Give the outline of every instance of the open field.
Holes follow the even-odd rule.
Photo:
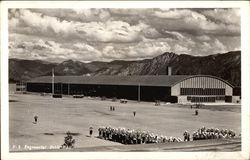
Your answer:
[[[121,144],[95,138],[98,133],[97,129],[101,126],[126,127],[126,128],[147,130],[156,134],[161,135],[182,137],[183,132],[187,130],[191,133],[199,128],[203,126],[210,127],[233,129],[238,135],[241,130],[240,119],[241,121],[240,105],[228,105],[229,109],[227,109],[227,105],[222,105],[224,109],[218,109],[219,106],[210,105],[208,109],[200,109],[199,116],[194,116],[194,110],[186,106],[174,104],[163,104],[159,106],[154,106],[154,103],[129,101],[127,104],[121,104],[119,101],[113,102],[109,100],[102,101],[98,98],[94,99],[90,98],[76,99],[69,97],[64,97],[61,99],[54,99],[49,96],[13,94],[10,97],[9,107],[10,111],[10,151],[24,151],[44,149],[55,149],[63,144],[65,133],[68,131],[75,133],[76,144],[75,145],[76,149],[79,148],[94,147],[93,151],[102,151],[100,146],[115,146],[119,147],[125,146]],[[88,136],[90,126],[94,127],[94,137]],[[34,115],[38,115],[38,123],[34,124]],[[110,111],[109,108],[111,105],[116,107],[116,111]],[[136,117],[133,116],[133,111],[136,111]]]

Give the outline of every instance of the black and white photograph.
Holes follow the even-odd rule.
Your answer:
[[[86,7],[83,2],[81,7],[57,7],[52,3],[53,8],[49,7],[9,7],[5,10],[7,15],[7,50],[4,54],[8,65],[6,75],[1,74],[2,79],[6,78],[8,88],[6,92],[8,113],[8,146],[7,150],[10,154],[37,153],[86,153],[101,154],[109,152],[114,153],[161,153],[170,154],[174,152],[180,153],[184,152],[193,153],[237,153],[240,159],[244,159],[246,155],[241,154],[245,144],[242,136],[244,128],[244,117],[243,107],[250,107],[243,103],[247,97],[242,79],[245,69],[249,71],[249,66],[243,66],[244,57],[249,59],[249,55],[242,51],[244,33],[242,29],[242,7],[172,7],[155,5],[143,7],[134,6],[130,7],[101,7]],[[249,136],[249,123],[244,137]]]

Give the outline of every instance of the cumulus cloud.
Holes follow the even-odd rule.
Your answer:
[[[49,59],[53,61],[56,61],[61,60],[65,58],[67,58],[68,55],[73,54],[73,50],[67,48],[63,48],[60,44],[53,41],[48,41],[44,42],[41,38],[40,40],[33,42],[29,41],[25,41],[18,44],[12,44],[13,47],[10,50],[10,54],[15,58],[19,58],[23,59],[24,57],[28,59],[39,59],[44,60]]]
[[[109,10],[110,14],[115,15],[124,16],[122,17],[127,16],[135,16],[139,15],[143,16],[151,14],[151,11],[152,13],[154,9],[152,8],[136,8],[138,9],[130,8],[110,8]]]
[[[173,49],[172,52],[182,54],[186,54],[190,53],[191,49],[188,48],[180,45],[178,44],[176,44]]]
[[[94,21],[103,21],[103,22],[107,21],[110,17],[110,13],[108,9],[96,8],[87,8],[81,9],[81,8],[63,9],[59,9],[55,8],[51,9],[41,9],[35,8],[37,9],[29,9],[33,12],[40,13],[43,15],[46,15],[52,17],[57,17],[57,18],[69,21],[89,22]]]
[[[125,22],[121,21],[115,21],[97,22],[93,21],[88,23],[84,23],[72,21],[62,20],[56,17],[45,16],[41,13],[31,12],[30,10],[24,9],[19,11],[18,17],[12,17],[9,21],[10,31],[23,34],[28,34],[48,36],[55,35],[56,37],[60,37],[68,39],[68,40],[73,38],[86,40],[89,41],[114,42],[131,42],[140,40],[141,36],[141,31],[149,26],[142,23],[135,25],[131,25]],[[80,10],[79,13],[83,13],[87,15],[93,13],[86,10]]]
[[[211,34],[215,35],[215,34],[231,36],[231,35],[235,36],[240,34],[240,29],[239,24],[240,16],[232,13],[239,11],[237,9],[230,12],[231,11],[224,11],[223,9],[207,10],[203,12],[197,12],[193,10],[187,9],[171,9],[167,10],[159,10],[155,11],[153,15],[157,18],[148,21],[150,22],[148,23],[157,24],[158,24],[167,28],[170,30],[176,31],[180,31],[200,35],[205,33],[206,34]],[[224,21],[233,22],[229,24],[227,24],[223,23],[223,19]],[[233,20],[229,19],[231,15]],[[220,19],[220,22],[215,20]],[[215,17],[221,17],[221,18],[217,18]],[[160,20],[160,22],[158,18],[162,19]],[[213,16],[213,19],[210,18]],[[220,15],[222,13],[222,17]]]
[[[189,17],[199,20],[206,20],[206,17],[203,15],[193,11],[186,9],[166,9],[168,10],[163,9],[162,11],[162,9],[159,11],[155,11],[154,16],[161,18],[176,19],[182,19],[188,17]]]
[[[224,46],[224,44],[217,39],[215,39],[215,43],[214,41],[215,45],[216,49],[217,48],[219,52],[226,52],[226,46]]]
[[[73,45],[75,46],[73,47],[76,47],[76,49],[81,50],[92,51],[96,51],[97,53],[97,50],[93,47],[87,44],[83,43],[77,43]]]
[[[175,32],[171,32],[164,30],[163,31],[164,33],[170,37],[178,40],[181,40],[185,38],[181,33]]]
[[[123,59],[125,55],[123,53],[122,55],[119,49],[116,49],[112,46],[109,45],[103,48],[103,52],[101,53],[103,53],[103,57],[108,60],[111,59]]]
[[[146,25],[141,23],[137,25],[133,26],[125,22],[121,21],[108,21],[104,23],[100,22],[96,22],[84,23],[82,24],[77,26],[77,31],[79,35],[79,36],[86,37],[88,41],[95,40],[93,41],[110,42],[132,42],[140,40],[141,36],[140,34],[143,29],[146,28]]]
[[[206,52],[211,54],[214,53],[224,53],[228,51],[228,47],[219,40],[215,38],[214,38],[209,41],[198,43],[196,46],[196,55],[200,55],[200,56],[204,55],[201,53]],[[231,47],[230,51],[231,51],[235,50]]]
[[[40,13],[30,12],[32,11],[25,9],[21,9],[23,10],[18,10],[19,13],[17,17],[12,17],[9,21],[9,29],[11,32],[24,34],[48,36],[59,36],[64,38],[72,34],[74,34],[75,30],[74,29],[75,23],[64,20],[62,21],[56,17],[44,16]]]
[[[153,41],[148,39],[144,39],[144,40],[140,42],[134,46],[130,46],[127,55],[128,57],[132,58],[141,57],[139,58],[151,57],[159,55],[165,52],[169,52],[171,48],[168,43],[169,42],[163,41]]]
[[[211,19],[219,21],[219,22],[227,24],[231,24],[239,26],[240,22],[240,9],[236,9],[232,8],[234,9],[216,9],[204,10],[202,13],[209,18],[211,18]]]
[[[209,41],[210,39],[210,37],[205,35],[201,35],[203,36],[197,36],[196,38],[201,41]]]
[[[10,57],[30,59],[40,59],[57,62],[69,59],[85,61],[93,61],[100,60],[109,61],[117,59],[138,59],[151,58],[166,52],[173,52],[180,54],[205,55],[226,52],[240,48],[240,14],[239,9],[181,9],[159,8],[93,8],[71,9],[50,9],[35,8],[31,9],[9,9],[9,53]]]
[[[162,37],[164,36],[160,34],[162,33],[159,33],[156,29],[149,26],[148,27],[144,27],[144,29],[142,31],[144,37],[147,38],[153,39],[156,38]]]

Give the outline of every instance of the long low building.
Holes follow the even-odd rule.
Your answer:
[[[147,75],[143,76],[54,76],[54,93],[71,95],[78,94],[82,94],[86,96],[94,96],[112,98],[122,98],[134,100],[151,101],[155,101],[157,100],[175,103],[186,103],[190,102],[194,103],[198,102],[232,102],[233,90],[233,85],[222,79],[217,77],[206,75]],[[52,93],[52,76],[43,76],[32,79],[27,84],[27,92],[39,92]]]

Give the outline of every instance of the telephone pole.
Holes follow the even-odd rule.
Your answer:
[[[52,95],[54,95],[54,67],[52,70]]]
[[[140,102],[140,82],[138,85],[138,102]]]
[[[70,84],[68,82],[68,95],[70,95]]]

